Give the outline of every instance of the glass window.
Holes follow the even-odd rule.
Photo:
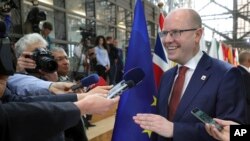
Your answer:
[[[106,0],[97,0],[96,3],[96,19],[107,22],[111,24],[115,24],[116,15],[114,14],[116,13],[115,9],[115,5],[111,3]]]
[[[67,15],[67,25],[68,37],[68,41],[79,42],[80,42],[81,38],[82,38],[81,34],[82,30],[81,32],[80,28],[84,28],[85,24],[85,19],[83,18],[71,15]]]
[[[53,5],[54,4],[53,0],[38,0],[38,1],[46,4]]]
[[[52,24],[54,28],[54,10],[50,8],[39,5],[38,7],[40,11],[44,11],[46,15],[46,21],[48,21],[52,23]],[[24,11],[23,15],[24,13],[23,21],[26,21],[27,20],[27,16],[31,9],[34,7],[31,2],[25,1],[24,2],[24,6],[23,11]],[[52,30],[51,34],[50,32],[50,37],[55,38],[55,30]],[[40,21],[39,26],[41,30],[42,25],[44,21]]]
[[[127,19],[124,17],[126,17],[125,13],[125,9],[120,7],[118,7],[117,18],[117,26],[121,28],[126,29],[125,21],[126,22],[125,20]]]
[[[103,35],[104,37],[109,36],[115,37],[115,28],[107,25],[102,24],[104,23],[97,22],[96,29],[96,33],[97,31],[96,35],[98,36],[99,35]]]
[[[126,37],[126,30],[122,29],[119,29],[118,27],[117,32],[117,40],[119,41],[118,44],[120,47],[124,48],[127,43],[126,40],[127,40]]]
[[[86,16],[85,9],[85,0],[74,0],[73,2],[70,0],[65,0],[66,5],[66,9],[70,10],[70,11],[78,14],[84,16]]]
[[[125,23],[127,31],[128,30],[132,30],[132,20],[133,16],[132,12],[131,12],[127,10],[125,10],[125,20],[126,18]]]

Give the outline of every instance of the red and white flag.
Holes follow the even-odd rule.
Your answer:
[[[153,65],[155,80],[157,88],[159,88],[159,85],[161,77],[165,71],[169,68],[169,64],[167,59],[165,50],[163,46],[160,38],[158,33],[157,35],[156,44],[154,49],[153,58]],[[161,11],[159,18],[159,25],[158,32],[161,32],[161,31],[163,27],[164,20],[164,16],[162,12]]]

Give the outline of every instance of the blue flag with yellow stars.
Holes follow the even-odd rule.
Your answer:
[[[151,51],[150,46],[149,39],[143,5],[141,0],[137,0],[135,7],[133,25],[126,57],[125,68],[124,72],[126,73],[129,70],[137,67],[141,68],[144,72],[145,76],[142,82],[141,82],[136,86],[124,92],[121,97],[118,107],[115,124],[113,132],[112,141],[152,141],[152,132],[148,130],[144,130],[138,125],[134,123],[133,118],[137,113],[151,113],[155,111],[156,103],[156,99],[154,96],[156,93],[156,87],[154,79],[153,67]]]

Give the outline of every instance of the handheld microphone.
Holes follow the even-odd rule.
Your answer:
[[[144,71],[140,68],[138,67],[134,67],[136,68],[133,68],[129,70],[123,75],[123,79],[126,81],[131,80],[133,80],[135,84],[137,84],[142,81],[145,76],[145,75]]]
[[[107,98],[110,99],[111,99],[117,96],[118,95],[119,95],[124,91],[129,88],[133,88],[131,87],[135,86],[135,84],[133,80],[128,80],[130,81],[124,81],[126,82],[122,81],[124,82],[120,84],[120,87],[117,87],[113,92],[108,94]]]
[[[123,91],[124,91],[128,89],[133,87],[142,81],[145,75],[145,74],[141,68],[134,68],[128,71],[128,72],[124,74],[124,77],[123,75],[124,80],[123,80],[114,86],[109,92],[107,98],[110,99],[111,99],[118,95],[121,95]]]
[[[87,87],[98,82],[99,80],[99,76],[96,74],[92,74],[86,77],[81,79],[79,84],[74,85],[70,88],[74,91],[80,88]]]

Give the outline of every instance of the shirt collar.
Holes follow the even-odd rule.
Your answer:
[[[203,55],[204,53],[200,50],[199,50],[196,55],[192,58],[185,64],[182,66],[185,66],[192,70],[194,70],[198,64],[198,63]],[[178,68],[182,65],[178,64]]]

